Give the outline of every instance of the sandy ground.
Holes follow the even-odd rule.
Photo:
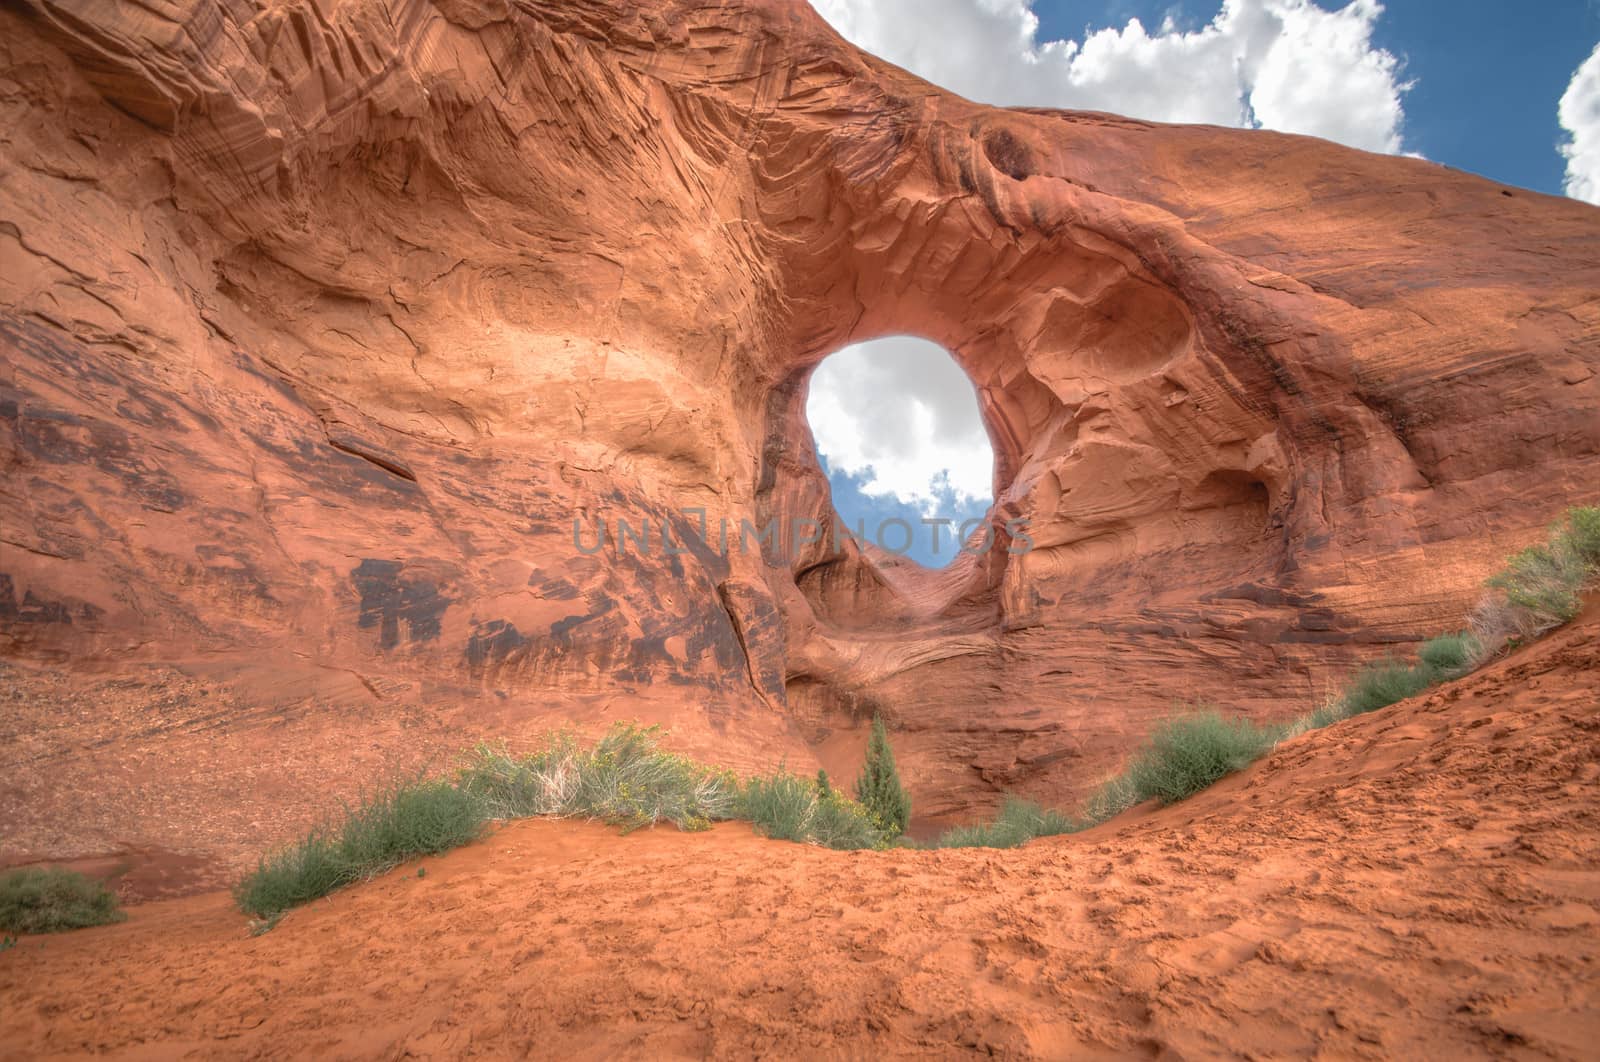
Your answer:
[[[127,924],[23,942],[0,957],[0,1056],[33,1059],[101,1051],[134,1057],[830,1056],[995,1054],[1008,1057],[1592,1058],[1600,1031],[1600,623],[1591,618],[1480,674],[1403,705],[1299,739],[1190,802],[1013,851],[837,853],[759,839],[737,823],[692,836],[661,829],[622,837],[596,824],[536,821],[508,825],[483,842],[290,913],[273,932],[254,938],[222,893],[137,905]]]

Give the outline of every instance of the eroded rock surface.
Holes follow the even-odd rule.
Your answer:
[[[1062,801],[1091,786],[1173,701],[1203,698],[1259,714],[1296,708],[1351,662],[1458,622],[1486,572],[1566,505],[1600,493],[1600,211],[1409,160],[1371,155],[1306,138],[970,104],[853,49],[802,3],[337,0],[105,3],[32,0],[0,13],[0,461],[0,648],[19,668],[120,674],[172,664],[350,730],[313,757],[362,744],[404,747],[407,718],[462,739],[633,717],[670,722],[682,747],[740,766],[819,761],[848,775],[866,716],[887,715],[921,814],[953,815],[1012,787]],[[995,525],[1025,519],[1034,548],[928,573],[822,548],[721,550],[718,527],[828,518],[830,502],[803,416],[807,373],[843,343],[896,331],[924,335],[950,348],[977,384],[997,453]],[[651,550],[617,547],[616,522],[650,526]],[[244,709],[217,727],[263,725]]]

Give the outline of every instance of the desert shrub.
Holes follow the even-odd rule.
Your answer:
[[[989,823],[953,827],[941,835],[932,845],[939,848],[976,847],[1008,848],[1017,846],[1039,837],[1052,836],[1073,832],[1082,826],[1064,813],[1007,794],[995,819]]]
[[[834,792],[828,775],[825,769],[819,768],[816,776],[815,783],[819,797],[825,797],[829,796]]]
[[[1384,707],[1415,695],[1437,683],[1464,676],[1506,645],[1533,638],[1579,614],[1582,590],[1600,571],[1600,507],[1578,507],[1571,510],[1552,526],[1546,543],[1525,549],[1509,558],[1504,568],[1487,582],[1490,590],[1470,615],[1468,630],[1440,635],[1421,645],[1416,664],[1387,660],[1373,663],[1356,672],[1338,697],[1295,721],[1282,732],[1285,738]]]
[[[891,838],[903,835],[911,817],[911,800],[900,780],[885,726],[880,716],[875,715],[869,739],[866,760],[856,786],[856,798],[877,821],[884,833]]]
[[[1039,837],[1075,832],[1097,825],[1146,800],[1159,797],[1163,803],[1172,803],[1197,793],[1225,775],[1245,767],[1265,753],[1284,734],[1281,728],[1260,728],[1246,720],[1226,720],[1214,712],[1179,714],[1160,723],[1122,772],[1100,785],[1084,802],[1076,816],[1008,796],[993,822],[960,826],[947,830],[932,845],[939,848],[974,847],[1009,848]]]
[[[529,756],[517,757],[501,746],[481,744],[471,752],[458,772],[456,784],[479,798],[489,816],[496,819],[513,819],[533,816],[574,814],[581,750],[570,734],[552,736],[543,750]]]
[[[739,817],[748,819],[760,833],[774,839],[803,842],[810,839],[811,816],[818,802],[818,796],[814,784],[781,768],[771,776],[751,778],[746,782],[739,810]]]
[[[1440,635],[1424,643],[1417,652],[1420,664],[1433,672],[1435,681],[1456,677],[1470,670],[1477,655],[1479,646],[1469,630]]]
[[[1445,676],[1426,664],[1409,665],[1401,661],[1386,659],[1365,666],[1352,674],[1341,691],[1314,709],[1281,726],[1275,740],[1282,741],[1369,712],[1382,708],[1420,692]]]
[[[1317,729],[1348,718],[1343,709],[1342,703],[1336,699],[1314,709],[1306,718],[1307,722],[1305,729]]]
[[[1168,805],[1193,795],[1228,774],[1246,767],[1271,747],[1276,734],[1245,719],[1226,719],[1213,710],[1175,716],[1159,724],[1107,794],[1130,806],[1155,797]]]
[[[825,795],[819,794],[810,825],[810,840],[825,847],[840,850],[856,850],[886,847],[890,839],[863,805],[833,790]]]
[[[993,828],[993,823],[976,823],[950,827],[931,843],[932,848],[1000,848],[1013,847],[1020,842],[1000,838]]]
[[[355,867],[370,868],[368,875],[420,855],[436,854],[468,843],[480,836],[487,817],[480,803],[471,795],[444,781],[419,781],[385,790],[349,812],[340,837],[340,854]]]
[[[1588,568],[1591,576],[1600,571],[1600,506],[1588,507],[1576,507],[1568,511],[1564,525],[1558,525],[1560,534],[1565,538],[1569,546]]]
[[[1422,692],[1438,680],[1438,675],[1425,665],[1412,666],[1400,661],[1390,659],[1369,664],[1352,677],[1340,698],[1341,714],[1345,718],[1377,710]]]
[[[305,838],[262,859],[256,870],[235,889],[235,899],[242,911],[263,918],[321,897],[344,886],[370,878],[406,860],[422,855],[437,854],[468,843],[480,837],[488,817],[482,801],[473,793],[444,781],[408,780],[384,788],[344,810],[343,817],[314,828]]]
[[[886,840],[885,833],[863,804],[851,800],[831,788],[824,794],[814,782],[780,768],[775,774],[750,778],[745,785],[738,816],[748,819],[757,830],[769,838],[817,844],[836,849],[847,850],[884,847]]]
[[[631,829],[666,820],[685,830],[705,829],[712,820],[728,818],[738,802],[738,786],[731,774],[706,768],[684,757],[657,749],[660,727],[614,726],[580,762],[576,802],[580,813]]]
[[[115,895],[101,883],[76,872],[60,868],[27,867],[0,875],[0,930],[18,933],[47,933],[118,922],[126,919]]]
[[[1546,542],[1523,550],[1509,559],[1503,569],[1488,580],[1488,591],[1471,615],[1469,626],[1478,643],[1473,662],[1475,667],[1508,646],[1529,640],[1576,617],[1581,608],[1581,595],[1586,585],[1600,574],[1600,507],[1574,507],[1551,526]]]
[[[1479,648],[1473,666],[1481,666],[1514,639],[1526,638],[1532,629],[1523,629],[1524,616],[1510,605],[1502,594],[1492,591],[1482,597],[1468,617],[1468,628]]]
[[[1488,580],[1489,588],[1503,592],[1507,604],[1528,615],[1532,632],[1538,633],[1568,621],[1577,615],[1581,606],[1579,594],[1586,574],[1586,566],[1577,552],[1570,544],[1558,539],[1549,543],[1528,547],[1509,558],[1504,568]]]
[[[590,817],[633,830],[665,820],[685,830],[703,829],[713,821],[732,817],[739,795],[737,780],[728,772],[712,769],[658,748],[660,728],[618,723],[591,749],[584,749],[572,734],[555,734],[540,751],[520,758],[494,746],[479,746],[457,774],[457,786],[478,796],[493,818],[515,818],[542,815]]]
[[[1471,626],[1480,643],[1479,658],[1489,656],[1509,640],[1533,638],[1574,618],[1581,609],[1581,594],[1586,584],[1600,574],[1600,507],[1574,507],[1551,527],[1546,542],[1523,550],[1509,558],[1504,568],[1488,580],[1489,593],[1474,613]]]

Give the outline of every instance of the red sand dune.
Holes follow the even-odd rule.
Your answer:
[[[1287,743],[1260,764],[1183,804],[1014,851],[839,853],[761,839],[734,823],[697,835],[661,829],[623,837],[600,825],[536,820],[504,826],[485,842],[389,875],[287,915],[275,930],[255,939],[223,893],[136,906],[127,924],[24,942],[0,958],[0,1054],[13,1059],[104,1051],[136,1057],[848,1056],[989,1053],[1010,1057],[1589,1057],[1600,1033],[1600,705],[1600,609],[1581,622],[1486,670],[1428,695]]]
[[[687,750],[735,766],[852,770],[873,711],[882,711],[923,815],[964,817],[1010,790],[1065,803],[1114,767],[1176,699],[1208,698],[1260,719],[1316,692],[1355,663],[1459,624],[1488,573],[1600,480],[1600,210],[1413,160],[1368,154],[1312,138],[971,103],[857,50],[799,0],[162,0],[26,0],[0,6],[0,83],[9,84],[0,199],[0,658],[117,679],[165,666],[227,686],[203,729],[230,784],[291,791],[344,773],[349,755],[410,757],[420,728],[454,746],[625,714],[668,723]],[[940,341],[973,379],[996,452],[994,522],[1026,519],[1035,548],[921,573],[853,549],[663,551],[660,526],[787,523],[832,516],[804,409],[810,371],[843,344],[899,331]],[[223,859],[236,838],[232,801],[199,804],[178,748],[198,732],[162,733],[116,704],[78,724],[109,744],[0,795],[0,814],[28,815],[28,836],[0,838],[0,863],[155,846]],[[163,765],[102,829],[32,811],[124,764],[124,748]],[[652,555],[584,554],[573,543],[574,518],[656,526]],[[303,740],[273,744],[268,718]]]

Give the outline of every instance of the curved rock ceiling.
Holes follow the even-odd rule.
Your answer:
[[[1012,788],[1063,800],[1093,784],[1172,701],[1204,698],[1257,715],[1293,709],[1351,662],[1458,622],[1486,571],[1566,504],[1600,491],[1600,211],[1407,159],[1376,156],[1301,137],[973,105],[853,49],[802,3],[306,0],[265,6],[221,0],[132,5],[35,0],[1,13],[6,143],[0,181],[0,453],[4,457],[0,647],[16,659],[106,671],[158,660],[242,676],[267,700],[313,699],[353,727],[398,705],[469,736],[633,716],[670,722],[684,746],[736,764],[820,761],[847,772],[871,711],[889,717],[921,813],[949,815]],[[977,386],[998,457],[995,525],[1024,520],[1032,544],[930,572],[819,545],[722,553],[691,542],[696,522],[828,519],[828,493],[803,423],[806,374],[845,342],[906,331],[951,349]],[[654,526],[654,551],[578,548],[573,519]]]

